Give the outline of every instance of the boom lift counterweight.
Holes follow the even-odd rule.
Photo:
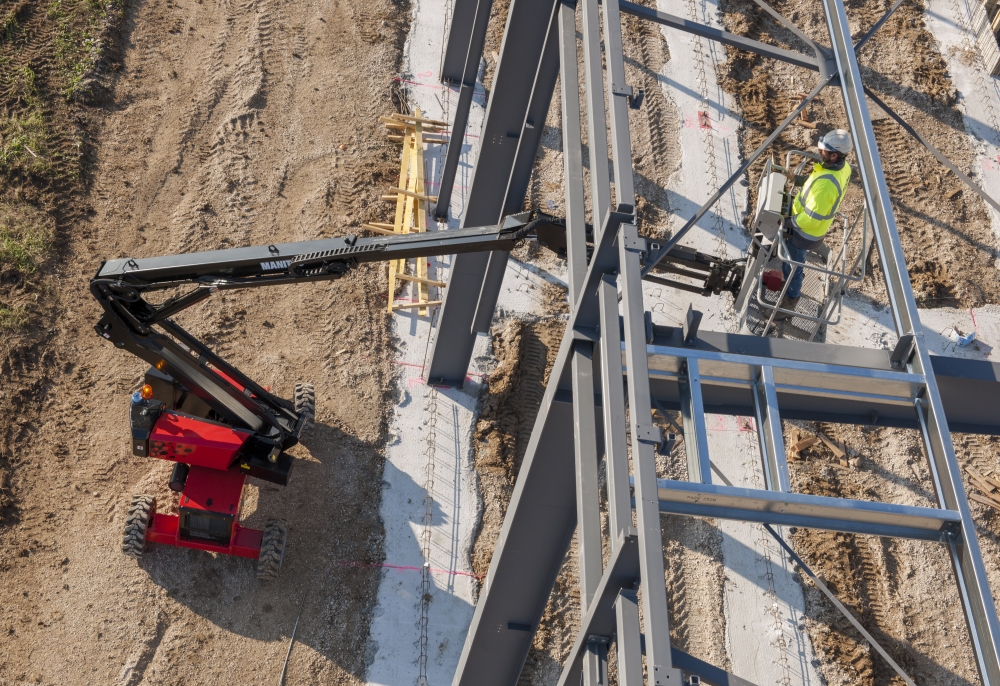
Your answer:
[[[148,541],[258,559],[258,577],[268,579],[276,577],[284,551],[285,533],[281,520],[269,521],[263,532],[239,526],[239,504],[247,475],[286,486],[293,461],[286,451],[299,442],[314,418],[314,393],[310,384],[298,384],[293,401],[278,397],[221,358],[173,320],[173,316],[213,295],[214,291],[338,279],[361,263],[473,252],[513,249],[518,242],[532,237],[551,250],[565,257],[566,243],[564,221],[534,211],[508,216],[499,225],[438,232],[360,238],[355,236],[148,258],[123,258],[104,261],[89,287],[105,312],[95,327],[99,335],[149,363],[142,389],[132,396],[130,415],[133,455],[169,460],[176,463],[169,486],[180,494],[179,515],[158,514],[154,498],[136,495],[128,512],[123,552],[139,558]],[[707,295],[740,292],[742,262],[723,260],[677,247],[657,270],[695,282],[681,282],[650,274],[647,279]],[[146,293],[195,284],[195,289],[153,305],[145,299]],[[658,251],[656,242],[647,238],[648,253]]]

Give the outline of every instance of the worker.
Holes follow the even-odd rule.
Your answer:
[[[821,162],[814,165],[811,174],[794,177],[786,172],[796,187],[801,186],[801,190],[794,199],[790,216],[785,221],[785,242],[790,260],[805,264],[807,251],[815,249],[824,239],[840,206],[851,175],[851,168],[845,160],[854,147],[848,130],[836,129],[819,138],[818,145]],[[800,299],[804,272],[803,267],[796,267],[793,274],[790,264],[782,263],[782,272],[786,281],[792,276],[779,307],[794,312]],[[795,315],[789,313],[777,312],[775,320],[787,319]]]

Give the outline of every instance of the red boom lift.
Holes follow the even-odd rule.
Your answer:
[[[257,577],[267,580],[277,577],[284,555],[286,532],[282,520],[268,520],[263,531],[240,526],[241,493],[248,476],[286,486],[293,461],[287,450],[299,442],[312,423],[315,414],[313,386],[305,383],[296,385],[293,400],[279,398],[232,366],[176,323],[171,317],[220,290],[338,279],[359,263],[462,253],[511,249],[528,236],[565,257],[566,241],[564,221],[533,211],[509,216],[496,226],[368,238],[347,237],[148,258],[123,258],[104,261],[89,286],[105,312],[95,328],[99,335],[151,364],[140,390],[132,394],[130,410],[133,455],[175,462],[169,485],[180,497],[178,515],[157,512],[156,499],[146,495],[134,495],[128,511],[122,548],[125,555],[140,558],[149,542],[257,559]],[[703,280],[700,284],[680,283],[649,274],[649,280],[701,293],[738,292],[743,266],[676,246],[658,270]],[[153,305],[144,298],[149,292],[195,285],[194,289]]]

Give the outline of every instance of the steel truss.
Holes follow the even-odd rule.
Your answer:
[[[680,685],[686,672],[714,685],[748,683],[671,647],[659,513],[730,519],[940,542],[950,554],[982,684],[1000,686],[1000,628],[948,427],[985,433],[1000,433],[1000,366],[928,356],[867,107],[856,55],[885,18],[853,46],[842,0],[823,0],[831,47],[819,46],[760,0],[756,3],[805,41],[814,55],[781,49],[620,0],[512,0],[468,205],[467,224],[488,223],[521,204],[558,70],[561,78],[571,312],[454,679],[455,686],[515,685],[571,538],[577,533],[582,623],[559,684],[606,684],[608,651],[617,651],[619,684],[643,684],[643,658],[650,685]],[[640,280],[755,161],[799,113],[795,110],[679,232],[651,255],[635,227],[628,107],[632,91],[624,79],[620,12],[819,72],[818,84],[799,109],[827,86],[839,86],[846,106],[899,343],[893,352],[647,327]],[[781,429],[782,418],[911,427],[921,430],[938,503],[935,509],[791,493]],[[464,378],[476,332],[486,330],[499,290],[507,253],[456,257],[435,342],[429,379],[446,383]],[[756,416],[767,490],[713,484],[705,412]],[[457,0],[445,61],[465,85],[478,65],[489,0]],[[664,438],[650,420],[653,403],[682,411],[689,481],[663,481],[656,478],[655,450]],[[595,228],[591,258],[587,259],[579,98],[585,96]],[[600,526],[600,465],[606,470],[609,532]],[[577,69],[576,11],[582,12],[583,79]],[[610,560],[602,560],[602,540],[609,540]],[[604,160],[611,160],[615,182],[613,190]],[[881,100],[876,102],[915,135]]]

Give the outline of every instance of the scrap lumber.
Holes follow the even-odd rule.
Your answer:
[[[845,460],[847,453],[844,444],[839,441],[835,441],[827,436],[822,432],[817,431],[817,436],[834,454],[838,460]]]
[[[393,223],[372,222],[364,224],[364,228],[384,235],[401,234],[426,231],[427,219],[427,203],[436,202],[438,197],[425,194],[423,144],[447,142],[447,136],[441,133],[447,123],[424,118],[418,108],[413,115],[394,114],[380,118],[388,130],[387,138],[402,145],[399,181],[382,199],[396,203]],[[400,309],[419,308],[419,314],[426,317],[429,307],[440,305],[441,301],[429,301],[429,287],[444,287],[446,283],[428,278],[427,270],[428,264],[425,259],[415,259],[415,274],[407,274],[407,259],[391,260],[388,265],[388,312]],[[415,302],[395,302],[396,283],[400,281],[414,282],[417,297]]]
[[[418,114],[414,115],[407,115],[400,113],[394,113],[390,116],[394,119],[417,124],[427,124],[433,126],[438,126],[447,127],[448,123],[443,121],[424,118],[419,115],[419,110],[417,110]]]
[[[985,476],[976,469],[970,465],[965,468],[970,480],[970,483],[981,491],[981,495],[970,491],[967,495],[969,499],[992,507],[1000,511],[1000,480],[990,476]]]

